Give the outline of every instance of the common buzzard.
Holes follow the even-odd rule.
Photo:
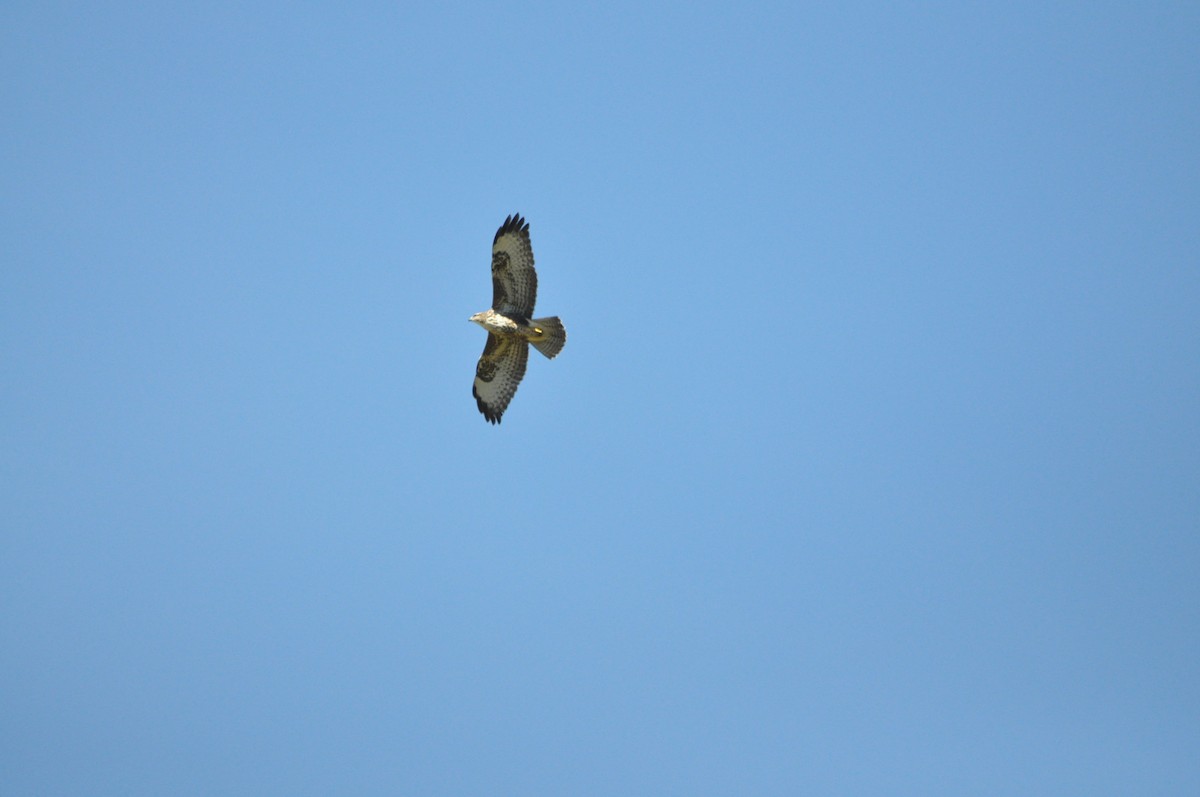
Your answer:
[[[491,308],[468,318],[483,327],[489,334],[477,367],[472,391],[480,411],[488,422],[497,424],[514,395],[525,372],[530,343],[547,358],[554,358],[566,343],[566,332],[558,317],[531,318],[536,299],[537,283],[528,224],[518,213],[507,217],[495,235],[492,251],[493,300]]]

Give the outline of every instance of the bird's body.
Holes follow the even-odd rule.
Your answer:
[[[526,325],[522,324],[517,320],[499,313],[492,309],[473,315],[469,320],[477,323],[490,333],[504,336],[519,335],[530,328]]]
[[[472,391],[479,409],[489,423],[499,423],[526,370],[529,343],[547,358],[554,358],[565,345],[566,332],[558,317],[531,318],[536,300],[537,280],[529,234],[529,224],[518,214],[507,217],[493,241],[492,274],[494,291],[492,307],[469,318],[490,333],[478,363]]]

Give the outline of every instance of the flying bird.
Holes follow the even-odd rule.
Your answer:
[[[489,423],[498,424],[524,376],[530,343],[545,357],[552,359],[561,351],[566,341],[566,330],[558,317],[532,318],[537,289],[537,280],[529,233],[529,224],[518,213],[507,217],[496,233],[492,249],[492,266],[493,298],[492,307],[468,318],[488,331],[488,338],[476,369],[473,392],[480,411]]]

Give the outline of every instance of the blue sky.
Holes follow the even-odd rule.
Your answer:
[[[514,794],[1011,795],[1187,794],[1200,790],[1200,147],[1200,11],[1189,3],[709,4],[78,4],[18,2],[0,10],[4,120],[0,127],[0,373],[0,791],[14,795]],[[494,229],[515,210],[529,217],[541,281],[538,312],[563,316],[570,342],[553,363],[536,356],[500,428],[483,422],[469,391],[484,333],[466,319],[490,303],[489,250]]]

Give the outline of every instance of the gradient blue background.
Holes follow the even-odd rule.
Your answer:
[[[646,794],[1015,795],[1200,794],[1200,7],[1192,3],[754,4],[67,4],[8,2],[2,8],[0,361],[0,791],[7,795]],[[483,422],[469,391],[484,333],[466,318],[490,304],[489,249],[494,229],[514,210],[529,217],[541,278],[540,312],[564,317],[571,340],[554,363],[536,357],[500,428]]]

